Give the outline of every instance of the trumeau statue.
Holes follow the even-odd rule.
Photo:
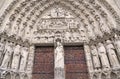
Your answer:
[[[13,43],[12,42],[8,42],[5,46],[5,51],[4,49],[5,55],[1,65],[2,68],[7,68],[9,62],[12,54],[13,52]]]
[[[111,64],[113,68],[118,67],[120,66],[120,64],[117,58],[116,54],[115,49],[111,41],[109,40],[107,40],[106,43],[107,43],[106,48],[109,58]]]
[[[91,46],[91,52],[93,60],[94,67],[95,69],[99,69],[101,67],[99,58],[98,53],[98,52],[95,46],[93,46],[95,45]]]
[[[64,68],[64,52],[63,47],[61,43],[61,41],[57,40],[56,39],[56,43],[55,54],[55,68]]]
[[[27,47],[21,47],[21,58],[20,67],[20,71],[24,71],[26,66],[27,60],[28,55],[29,51]]]
[[[12,69],[18,69],[19,62],[20,58],[20,45],[16,45],[14,51],[12,63]]]
[[[101,61],[103,69],[110,68],[110,66],[108,58],[106,54],[106,50],[103,44],[102,43],[98,43],[98,51]]]

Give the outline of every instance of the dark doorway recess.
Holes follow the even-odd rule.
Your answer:
[[[34,62],[33,69],[33,78],[31,79],[54,79],[54,47],[52,46],[37,46],[35,50]]]
[[[65,76],[66,74],[66,79],[89,79],[88,69],[87,66],[85,57],[84,48],[83,46],[66,46],[64,47],[65,51],[65,69],[66,73]]]

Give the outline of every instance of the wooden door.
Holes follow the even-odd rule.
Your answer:
[[[33,69],[33,78],[31,79],[54,79],[54,47],[36,47],[35,52],[34,62]]]
[[[84,51],[83,46],[67,46],[63,47],[65,48],[65,65],[66,75],[66,79],[89,79],[88,76],[88,71],[86,62],[85,55]]]

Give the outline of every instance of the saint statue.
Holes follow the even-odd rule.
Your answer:
[[[114,69],[114,67],[119,67],[120,65],[118,59],[116,55],[115,49],[111,41],[109,40],[107,40],[106,43],[107,43],[106,47],[108,54],[111,65]]]
[[[117,52],[120,58],[120,38],[116,35],[115,34],[115,39],[114,44],[116,48]]]
[[[99,69],[101,67],[99,57],[98,52],[95,46],[93,46],[95,45],[91,46],[91,52],[93,60],[94,67],[95,69]]]
[[[65,72],[64,69],[65,71],[64,66],[64,51],[63,46],[61,42],[61,39],[57,39],[56,42],[55,55],[55,71],[54,76],[55,74],[55,79],[65,79]]]
[[[5,51],[4,49],[5,55],[1,65],[2,68],[7,68],[8,64],[10,61],[13,51],[13,43],[12,42],[8,42],[5,46]]]
[[[0,43],[0,65],[3,59],[5,46],[5,42],[4,39],[1,38]]]
[[[23,47],[25,46],[21,47],[21,56],[20,69],[21,71],[25,71],[24,70],[26,66],[28,54],[29,52],[28,47]]]
[[[103,44],[101,43],[99,43],[98,46],[98,50],[101,61],[103,69],[111,68],[110,67],[110,66],[108,58],[106,54],[106,50]]]
[[[56,67],[59,68],[64,68],[64,52],[63,47],[60,41],[56,41],[55,56],[55,69]]]
[[[14,51],[12,63],[12,69],[18,69],[20,56],[20,45],[16,45]]]

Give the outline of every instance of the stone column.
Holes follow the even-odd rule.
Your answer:
[[[90,75],[90,79],[92,79],[93,71],[93,67],[91,55],[90,49],[89,45],[85,44],[84,47],[85,54],[86,56],[86,60],[88,68],[89,73]]]
[[[55,46],[54,59],[55,59],[54,64],[54,79],[65,79],[65,72],[64,59],[64,51],[63,46],[61,42],[61,39],[56,39],[55,42]]]

